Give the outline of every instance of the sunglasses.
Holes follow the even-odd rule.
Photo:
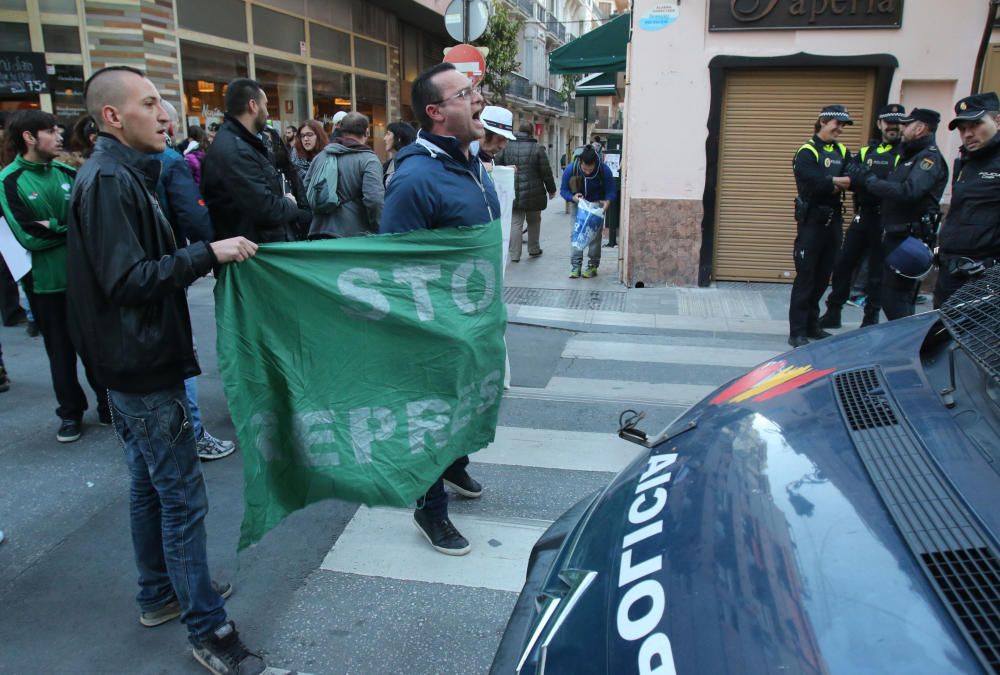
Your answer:
[[[431,104],[440,105],[449,101],[457,99],[463,99],[469,97],[473,94],[481,92],[481,88],[477,86],[470,86],[460,90],[456,93],[448,97],[436,101],[432,101]]]

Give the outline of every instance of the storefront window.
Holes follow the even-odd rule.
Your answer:
[[[66,14],[77,14],[76,0],[39,0],[39,8],[41,13]]]
[[[257,45],[299,55],[305,39],[305,29],[303,20],[290,15],[277,12],[259,6],[253,5],[252,10],[254,42]]]
[[[336,71],[313,67],[312,72],[313,102],[313,118],[325,123],[332,121],[333,115],[339,111],[352,111],[350,75]]]
[[[26,11],[26,5],[25,0],[0,0],[0,10]]]
[[[357,37],[355,39],[355,63],[356,67],[376,72],[386,73],[386,46]]]
[[[224,93],[228,82],[237,78],[244,78],[248,76],[247,58],[246,54],[204,46],[188,42],[181,42],[181,64],[183,76],[184,104],[187,125],[195,124],[206,125],[212,122],[221,122],[224,110]]]
[[[310,27],[310,48],[312,57],[326,60],[351,66],[351,46],[350,35],[341,31],[331,29],[311,22]]]
[[[352,9],[353,31],[372,38],[385,41],[387,37],[387,15],[382,9],[368,2],[362,2],[354,1]]]
[[[281,129],[289,125],[297,126],[306,119],[308,114],[307,107],[306,70],[304,65],[281,61],[258,56],[256,60],[256,78],[268,96],[268,112],[274,126]]]
[[[78,26],[71,26],[42,25],[43,39],[46,52],[77,54],[81,53],[81,46]]]
[[[0,42],[3,46],[3,51],[18,52],[30,52],[31,48],[30,37],[28,25],[24,23],[6,22],[0,22]]]
[[[202,0],[176,0],[178,23],[180,27],[243,42],[247,41],[245,2],[241,0],[211,0],[210,4]]]
[[[358,101],[357,110],[368,117],[371,124],[371,132],[370,143],[383,162],[387,159],[384,155],[384,144],[375,141],[380,140],[384,134],[387,123],[387,81],[361,76],[356,76],[357,97]]]
[[[77,120],[86,113],[83,91],[85,79],[82,66],[66,65],[54,65],[55,73],[48,78],[48,82],[53,104],[53,113],[67,129],[71,129]]]

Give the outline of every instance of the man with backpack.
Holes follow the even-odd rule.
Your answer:
[[[580,155],[565,170],[562,177],[560,194],[568,202],[578,203],[582,200],[599,204],[605,215],[611,202],[618,198],[617,189],[611,169],[601,161],[593,147],[586,147]],[[583,251],[572,247],[570,278],[589,278],[596,276],[601,256],[601,230],[598,230],[588,247],[588,267],[582,271]]]
[[[381,162],[366,142],[369,131],[369,121],[362,113],[353,112],[346,115],[341,122],[340,135],[315,157],[306,176],[307,197],[313,215],[308,238],[336,238],[378,233],[384,199]]]

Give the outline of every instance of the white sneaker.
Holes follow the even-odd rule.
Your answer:
[[[210,461],[220,459],[228,456],[234,452],[236,448],[235,443],[231,441],[218,439],[210,434],[207,430],[203,430],[203,435],[197,442],[197,453],[200,459],[204,461]]]

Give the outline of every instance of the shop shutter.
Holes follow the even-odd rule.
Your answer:
[[[718,174],[714,278],[719,280],[790,281],[795,277],[792,250],[796,230],[793,214],[795,191],[792,162],[796,150],[811,136],[818,112],[824,105],[836,103],[847,107],[856,123],[846,128],[840,139],[853,154],[868,139],[872,117],[871,109],[874,96],[875,72],[868,69],[734,70],[727,76],[722,115]],[[850,196],[845,221],[850,222]]]

